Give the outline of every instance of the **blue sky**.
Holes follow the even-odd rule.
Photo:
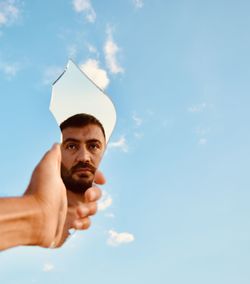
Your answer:
[[[0,93],[2,102],[0,106],[1,134],[1,171],[0,192],[2,196],[21,195],[27,186],[32,170],[43,154],[54,142],[60,140],[60,132],[48,108],[51,94],[51,84],[65,67],[68,57],[72,59],[105,90],[116,105],[118,117],[117,124],[101,167],[109,182],[103,187],[104,197],[100,204],[100,212],[94,217],[91,229],[85,232],[77,232],[60,250],[49,250],[31,247],[16,248],[0,253],[1,283],[19,284],[36,283],[122,283],[220,284],[249,283],[250,243],[249,198],[250,134],[249,130],[250,56],[250,34],[249,1],[216,1],[110,0],[104,1],[86,0],[22,1],[0,0]]]

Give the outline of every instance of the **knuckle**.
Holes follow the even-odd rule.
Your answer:
[[[81,206],[79,206],[77,211],[80,217],[83,218],[88,216],[89,214],[90,216],[90,211],[88,206],[85,204]]]
[[[75,220],[74,229],[79,230],[85,230],[89,228],[91,224],[90,218],[89,217],[85,217],[85,218],[80,219],[76,221]]]
[[[86,217],[88,218],[84,218],[82,224],[82,228],[80,229],[84,230],[88,229],[91,225],[91,223],[90,218]]]
[[[89,210],[89,215],[93,215],[96,214],[97,210],[97,203],[95,202],[93,203],[91,203],[89,207],[90,207]]]
[[[97,187],[96,190],[97,200],[101,198],[102,194],[102,193],[101,189]]]

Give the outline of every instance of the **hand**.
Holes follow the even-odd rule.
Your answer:
[[[66,239],[69,235],[69,229],[84,230],[88,229],[91,224],[90,220],[90,216],[94,215],[97,211],[97,202],[101,196],[101,189],[94,185],[88,189],[83,195],[71,192],[72,191],[67,191],[68,207],[67,215],[65,224],[62,237],[60,244],[63,244]],[[101,185],[105,183],[105,178],[101,172],[97,171],[95,177],[94,182]]]
[[[34,171],[28,188],[25,193],[25,195],[32,196],[41,213],[40,216],[41,224],[40,233],[36,244],[43,247],[57,247],[62,244],[61,242],[67,211],[67,202],[66,189],[61,178],[60,170],[61,166],[61,153],[60,146],[56,143],[51,150],[47,152]]]

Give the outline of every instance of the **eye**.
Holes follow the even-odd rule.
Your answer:
[[[75,143],[68,143],[65,148],[68,150],[77,150],[78,149],[78,145]]]
[[[101,148],[100,144],[96,142],[93,142],[89,144],[88,147],[90,151],[94,152],[100,149]]]

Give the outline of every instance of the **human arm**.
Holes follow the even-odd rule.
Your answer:
[[[6,249],[12,247],[20,245],[34,245],[39,243],[39,233],[41,226],[41,211],[37,205],[36,200],[31,196],[25,196],[23,197],[1,198],[0,201],[0,250]]]
[[[30,183],[24,195],[20,197],[0,198],[0,250],[2,250],[21,245],[35,245],[43,247],[58,247],[62,245],[68,236],[68,230],[72,228],[82,230],[89,228],[90,224],[90,216],[95,214],[97,209],[97,201],[101,195],[99,187],[93,186],[87,190],[83,196],[79,195],[70,195],[68,191],[68,201],[67,198],[67,192],[62,180],[60,172],[61,160],[61,153],[59,145],[54,145],[52,149],[48,151],[33,172]],[[102,173],[97,172],[94,182],[100,184],[106,183]]]
[[[66,189],[62,181],[60,174],[61,154],[59,145],[54,145],[51,150],[47,152],[35,169],[32,175],[30,183],[23,197],[4,198],[0,199],[0,248],[1,250],[20,245],[36,245],[44,247],[56,247],[60,243],[67,212],[67,204]]]

